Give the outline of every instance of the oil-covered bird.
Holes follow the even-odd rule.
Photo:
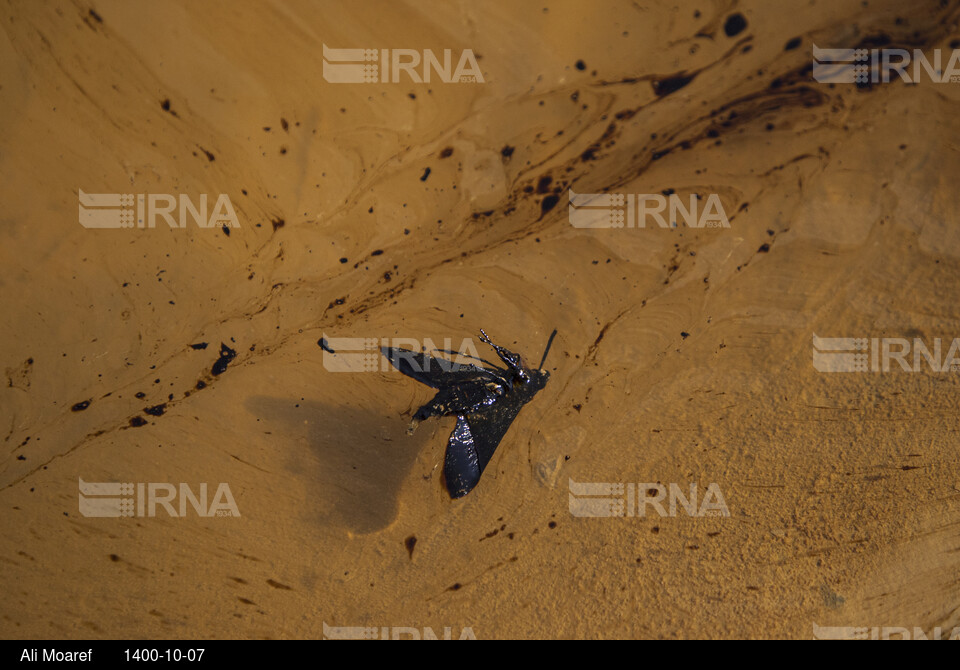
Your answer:
[[[457,423],[448,441],[443,469],[446,486],[451,498],[462,498],[475,487],[496,449],[523,405],[531,401],[537,392],[543,389],[549,377],[549,372],[542,369],[556,330],[551,335],[538,368],[525,368],[519,355],[493,343],[481,328],[480,340],[494,349],[506,368],[459,363],[395,347],[383,347],[382,352],[400,372],[438,390],[434,398],[418,410],[412,419],[411,430],[421,421],[432,416],[457,415]]]

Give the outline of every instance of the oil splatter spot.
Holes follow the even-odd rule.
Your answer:
[[[661,97],[669,94],[681,89],[690,83],[695,77],[695,75],[686,76],[680,75],[652,81],[653,88],[656,95]]]
[[[559,196],[552,194],[547,196],[542,200],[541,205],[541,218],[555,207],[559,201]]]
[[[729,37],[734,37],[743,31],[747,26],[747,22],[741,13],[735,13],[728,17],[724,25],[724,32]]]
[[[211,371],[213,375],[220,375],[226,370],[228,365],[236,356],[236,351],[232,349],[223,343],[221,343],[220,356],[213,366]]]

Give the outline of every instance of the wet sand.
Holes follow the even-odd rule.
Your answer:
[[[812,336],[950,339],[960,335],[960,231],[958,88],[950,84],[827,85],[811,79],[811,47],[882,46],[951,50],[959,35],[957,3],[832,2],[598,3],[152,3],[97,0],[96,4],[5,2],[0,33],[0,281],[3,451],[0,460],[0,636],[7,638],[319,638],[327,626],[405,627],[481,637],[814,637],[814,627],[960,627],[960,476],[957,372],[821,373],[811,363]],[[317,341],[322,337],[464,341],[476,337],[480,328],[534,364],[555,327],[548,386],[519,414],[473,493],[454,502],[440,477],[452,418],[430,419],[408,436],[406,424],[432,391],[395,371],[332,372]],[[323,79],[323,45],[338,48],[473,50],[485,82],[333,84]],[[719,195],[730,227],[578,229],[568,222],[568,190],[580,193]],[[240,227],[89,229],[77,222],[79,193],[118,193],[229,196]],[[240,516],[85,517],[77,504],[80,481],[112,482],[228,485]],[[576,517],[569,511],[571,482],[718,484],[730,516]]]

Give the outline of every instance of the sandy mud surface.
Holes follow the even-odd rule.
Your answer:
[[[945,63],[960,37],[958,3],[839,0],[808,2],[131,2],[88,2],[4,2],[0,18],[0,364],[4,372],[0,394],[0,636],[20,638],[318,638],[340,627],[404,628],[478,637],[814,637],[820,627],[899,627],[931,633],[960,626],[960,370],[825,373],[812,362],[814,337],[943,339],[943,357],[960,331],[959,85],[947,83],[826,84],[811,77],[813,46],[943,50]],[[433,393],[374,357],[369,371],[338,372],[320,338],[469,342],[489,360],[479,329],[535,365],[553,328],[549,383],[518,415],[475,490],[451,501],[442,479],[444,448],[455,418],[429,419],[408,435],[410,417]],[[484,81],[331,83],[324,78],[323,46],[339,48],[473,51]],[[719,198],[730,226],[581,228],[571,225],[570,194],[657,194]],[[226,194],[236,219],[171,227],[86,228],[81,193],[112,194],[186,196],[194,206]],[[703,494],[715,483],[727,512],[580,516],[575,483],[619,483],[612,509],[658,484]],[[80,482],[134,484],[116,495],[128,517],[85,515]],[[177,506],[206,482],[208,506],[221,483],[230,490],[210,516]],[[171,484],[175,512],[138,506],[150,483]]]

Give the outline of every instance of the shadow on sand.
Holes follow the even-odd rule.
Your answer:
[[[275,435],[289,435],[306,441],[306,453],[300,454],[294,449],[287,468],[309,481],[309,489],[317,498],[305,502],[305,512],[322,524],[342,526],[355,533],[370,533],[388,526],[396,517],[400,489],[422,449],[436,447],[438,459],[442,458],[445,441],[437,436],[437,425],[420,427],[412,436],[406,433],[407,419],[396,415],[388,416],[357,407],[337,406],[266,396],[253,396],[246,403],[248,409],[260,417]]]

